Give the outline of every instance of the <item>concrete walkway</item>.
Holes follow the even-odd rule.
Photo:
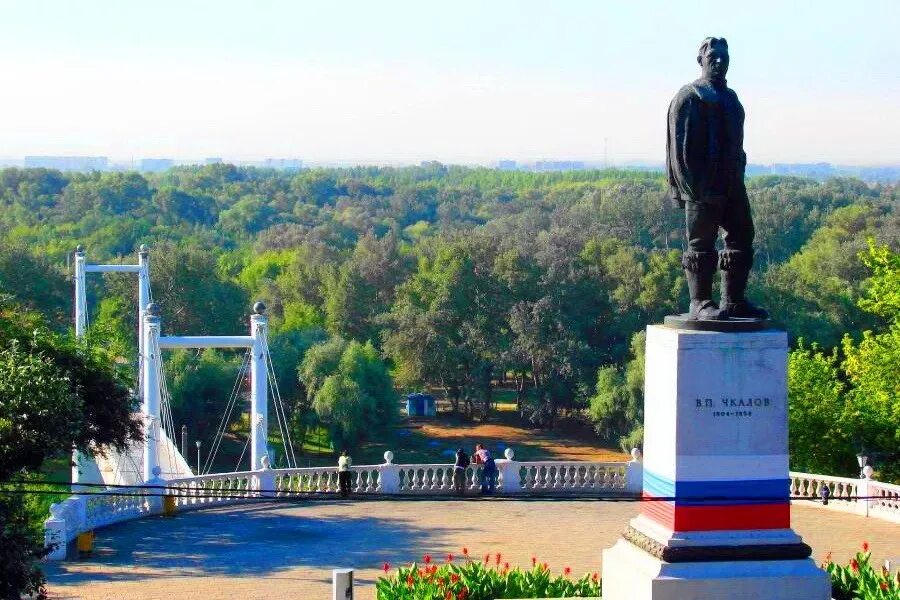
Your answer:
[[[46,565],[51,598],[119,599],[285,599],[314,600],[330,598],[331,568],[356,567],[357,599],[374,599],[374,585],[384,561],[396,566],[417,560],[426,552],[443,561],[448,552],[458,556],[465,546],[475,558],[499,552],[513,565],[530,566],[532,556],[549,563],[551,570],[559,573],[567,565],[576,574],[600,571],[601,550],[611,546],[637,509],[635,503],[582,500],[505,500],[500,498],[461,500],[306,501],[294,504],[260,504],[185,513],[169,519],[158,517],[113,526],[98,531],[95,555],[90,559]],[[831,551],[836,559],[844,563],[868,540],[875,560],[900,556],[900,525],[803,506],[792,507],[793,526],[813,548],[818,563]]]

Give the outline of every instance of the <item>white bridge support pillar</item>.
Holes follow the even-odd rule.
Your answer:
[[[78,245],[74,254],[74,287],[75,291],[74,298],[75,331],[77,339],[84,337],[86,330],[86,298],[85,255],[83,246]],[[71,478],[72,484],[72,493],[76,492],[81,488],[77,485],[81,480],[81,471],[83,459],[81,453],[75,448],[72,454]]]
[[[80,338],[85,335],[87,322],[86,307],[85,266],[85,255],[83,246],[79,245],[76,249],[74,256],[75,318],[75,329],[76,337]]]
[[[264,313],[265,305],[261,302],[257,302],[254,306],[254,313],[251,317],[250,334],[253,340],[252,355],[250,363],[251,375],[251,470],[259,470],[263,468],[263,457],[267,457],[267,443],[268,421],[267,417],[268,393],[268,367],[267,318]]]
[[[138,333],[139,373],[143,366],[144,344],[144,338],[143,317],[150,302],[149,258],[149,252],[146,245],[141,245],[138,255],[139,256],[138,289]],[[139,383],[143,384],[143,376],[139,375]]]
[[[160,321],[158,305],[150,303],[147,307],[142,319],[142,336],[144,345],[142,349],[143,358],[142,389],[142,414],[144,422],[144,439],[143,474],[143,482],[148,482],[157,476],[153,471],[159,467],[157,449],[160,432],[160,404],[161,396],[160,383],[158,379],[159,367],[159,362],[162,358],[157,351],[159,349]]]

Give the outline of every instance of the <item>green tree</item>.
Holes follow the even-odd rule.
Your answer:
[[[631,342],[631,358],[624,370],[612,365],[603,366],[598,370],[595,395],[590,398],[588,411],[597,433],[604,439],[617,442],[626,451],[641,445],[643,435],[644,375],[646,335],[644,331],[639,331],[633,335]]]
[[[135,404],[126,382],[105,349],[76,342],[70,338],[51,333],[38,315],[0,299],[0,481],[8,481],[12,475],[23,476],[34,472],[49,458],[70,455],[73,444],[84,453],[110,446],[122,450],[129,441],[140,439],[141,423],[133,414]],[[0,498],[0,595],[5,598],[18,598],[22,593],[43,597],[43,577],[36,561],[46,554],[39,529],[27,511],[21,496],[3,494]]]
[[[353,448],[361,441],[382,432],[396,420],[398,398],[386,366],[374,346],[369,341],[364,344],[354,340],[347,342],[340,338],[333,339],[313,347],[307,352],[299,368],[300,377],[312,398],[312,405],[318,417],[329,426],[332,443],[337,447]]]

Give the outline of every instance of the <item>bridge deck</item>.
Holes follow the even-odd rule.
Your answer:
[[[533,552],[557,573],[568,565],[575,573],[600,572],[601,550],[612,545],[637,508],[634,503],[579,500],[474,500],[468,501],[403,500],[357,501],[325,500],[291,504],[248,505],[186,513],[164,520],[160,517],[125,523],[98,531],[95,555],[91,559],[46,565],[52,598],[122,599],[180,598],[233,600],[240,597],[314,600],[330,597],[330,568],[356,567],[357,598],[374,599],[374,584],[384,560],[395,566],[420,558],[427,551],[441,561],[448,551],[458,555],[464,545],[476,556],[499,552],[514,565],[529,566]],[[814,557],[819,563],[830,550],[839,561],[846,562],[864,540],[870,543],[875,561],[900,554],[900,525],[803,506],[792,507],[793,526],[814,549]]]

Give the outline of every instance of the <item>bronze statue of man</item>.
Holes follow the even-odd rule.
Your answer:
[[[725,76],[730,65],[726,39],[710,37],[702,42],[697,57],[702,73],[700,78],[682,88],[671,102],[668,113],[667,146],[667,172],[671,199],[685,210],[688,247],[682,260],[691,298],[689,318],[702,320],[736,318],[765,319],[768,313],[747,301],[744,294],[753,259],[754,228],[744,180],[746,161],[743,143],[744,110],[735,92],[727,87]],[[721,271],[721,306],[712,299],[712,283],[717,264]],[[717,254],[715,245],[720,227],[723,231],[724,249]]]

